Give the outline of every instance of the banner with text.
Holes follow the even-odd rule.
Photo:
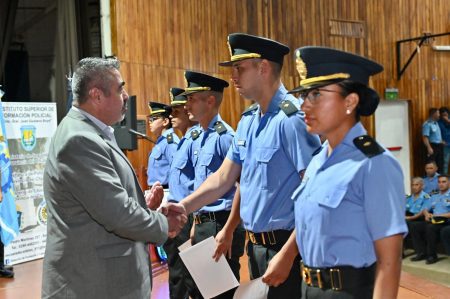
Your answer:
[[[16,206],[20,219],[20,234],[11,244],[5,247],[5,264],[15,264],[43,257],[45,249],[47,215],[45,198],[43,192],[43,174],[51,139],[57,127],[56,103],[3,102],[4,117],[9,147],[13,176],[14,187],[16,195]]]

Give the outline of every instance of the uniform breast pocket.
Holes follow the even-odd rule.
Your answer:
[[[255,155],[258,165],[260,181],[260,185],[262,189],[270,189],[270,186],[274,184],[274,182],[268,178],[270,174],[276,173],[276,166],[275,155],[279,148],[258,148]]]
[[[337,187],[326,191],[324,194],[318,194],[321,192],[317,192],[317,201],[320,205],[325,207],[334,209],[338,207],[344,198],[347,191],[347,187]]]
[[[185,178],[183,182],[183,179],[181,179],[185,177],[181,175],[186,167],[188,162],[188,159],[186,158],[182,158],[184,159],[177,159],[172,162],[175,169],[177,169],[177,173],[178,177],[177,178],[177,182],[182,184],[185,183],[186,179]]]
[[[201,173],[202,179],[206,179],[206,177],[208,173],[208,171],[215,171],[215,169],[213,169],[213,159],[214,155],[211,153],[202,153],[198,158],[198,164],[201,169]]]
[[[160,148],[159,147],[155,147],[154,149],[153,147],[152,153],[151,151],[150,158],[151,158],[155,160],[160,160],[162,157],[162,152]]]

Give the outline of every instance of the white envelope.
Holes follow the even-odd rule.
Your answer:
[[[206,298],[211,298],[238,286],[240,285],[223,255],[222,255],[217,263],[212,257],[215,251],[216,245],[214,237],[209,237],[201,242],[179,252],[180,256],[195,282],[203,297]]]

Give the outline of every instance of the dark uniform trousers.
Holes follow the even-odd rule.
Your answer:
[[[229,211],[221,211],[217,212],[205,213],[195,216],[195,222],[194,239],[193,244],[198,243],[212,236],[216,236],[219,231],[224,227],[229,215]],[[233,233],[232,250],[231,260],[226,257],[226,259],[237,280],[240,281],[240,265],[239,258],[244,254],[245,238],[245,231],[240,224]],[[213,298],[215,299],[232,299],[236,288],[235,288]],[[191,298],[194,299],[203,299],[203,298],[197,288],[196,290],[190,290]]]
[[[257,233],[253,234],[257,237],[254,243],[250,240],[248,241],[247,246],[248,261],[251,279],[255,279],[263,276],[267,269],[270,260],[278,253],[289,238],[291,231],[277,231],[276,238],[271,238],[266,236],[266,244],[262,244],[258,239],[259,234]],[[296,256],[288,277],[285,282],[277,287],[269,287],[268,299],[301,298],[301,291],[300,256]],[[270,238],[274,242],[269,241]]]
[[[437,257],[437,246],[441,229],[449,225],[450,223],[448,222],[440,224],[434,224],[430,222],[424,221],[418,221],[410,223],[411,234],[415,251],[417,255],[425,254],[429,257]]]
[[[190,237],[190,231],[193,224],[193,218],[192,214],[188,217],[188,221],[179,234],[173,239],[169,238],[163,246],[165,253],[166,251],[169,271],[169,293],[171,299],[187,299],[189,294],[188,291],[188,285],[194,283],[187,269],[181,259],[179,255],[178,247],[187,241]],[[191,287],[194,288],[195,284]]]
[[[374,284],[369,284],[365,286],[363,285],[357,288],[352,289],[351,291],[345,290],[337,291],[330,289],[323,289],[316,287],[307,286],[303,280],[302,282],[302,299],[369,299],[373,298]]]
[[[441,232],[441,240],[443,244],[446,251],[447,255],[450,255],[450,225],[448,225],[442,229]]]

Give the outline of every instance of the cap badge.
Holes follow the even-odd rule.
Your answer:
[[[307,75],[307,70],[306,65],[302,59],[299,50],[297,50],[296,53],[296,68],[300,76],[301,81],[302,80],[306,79]]]

